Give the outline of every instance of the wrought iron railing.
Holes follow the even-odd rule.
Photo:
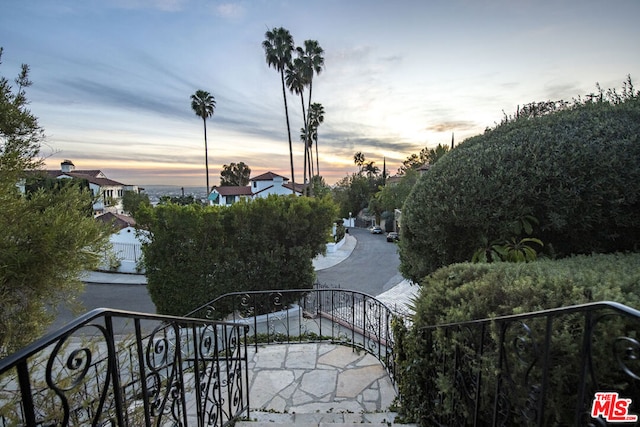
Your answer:
[[[630,399],[627,409],[629,416],[640,415],[640,312],[617,303],[603,302],[561,308],[533,313],[423,328],[421,337],[426,359],[432,362],[423,374],[426,379],[423,413],[429,414],[425,424],[453,426],[472,425],[510,426],[515,425],[556,425],[599,426],[615,419],[614,408],[615,402],[605,401],[597,402],[597,410],[593,405],[596,392],[617,392],[620,398]],[[592,417],[592,410],[596,411],[596,417]]]
[[[96,309],[78,318],[58,331],[36,342],[19,352],[0,361],[0,426],[225,426],[240,416],[249,415],[246,326],[191,318],[152,315],[114,310]]]
[[[370,295],[360,292],[342,289],[293,289],[295,290],[256,291],[229,293],[215,299],[191,312],[186,316],[213,319],[223,318],[227,321],[245,324],[249,326],[248,339],[254,344],[257,352],[259,344],[287,344],[314,341],[327,341],[349,345],[366,350],[378,358],[384,365],[393,381],[395,376],[394,342],[391,321],[397,316],[386,305]]]

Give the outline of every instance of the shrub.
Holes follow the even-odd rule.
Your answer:
[[[577,104],[543,116],[525,116],[502,124],[464,142],[431,167],[418,181],[404,205],[400,247],[401,269],[404,276],[416,282],[442,266],[470,260],[475,251],[487,242],[525,237],[519,228],[524,218],[535,217],[538,223],[529,237],[541,239],[548,254],[561,257],[573,254],[606,253],[637,249],[640,236],[640,97],[631,94],[626,100],[615,103],[603,102]]]
[[[160,314],[183,315],[225,293],[252,290],[311,288],[315,279],[312,258],[326,250],[326,236],[336,212],[335,205],[327,199],[283,196],[271,196],[267,198],[239,202],[227,207],[205,207],[194,204],[181,206],[170,203],[152,208],[142,208],[137,223],[150,231],[150,242],[142,246],[149,293]]]
[[[569,257],[562,260],[542,260],[532,263],[455,264],[438,270],[423,280],[420,293],[416,300],[416,312],[412,329],[404,332],[398,324],[395,332],[401,336],[402,348],[398,349],[399,383],[403,411],[408,418],[425,421],[428,417],[448,417],[456,415],[445,405],[434,404],[433,396],[446,396],[449,402],[460,397],[461,388],[448,377],[439,374],[438,366],[442,359],[450,360],[451,368],[454,362],[453,349],[456,345],[468,346],[469,331],[460,330],[445,337],[441,330],[426,334],[423,327],[534,311],[596,301],[617,301],[640,310],[640,253]],[[573,368],[578,365],[582,343],[581,328],[584,317],[571,316],[554,321],[551,357],[550,389],[546,394],[545,425],[568,425],[574,414],[576,385],[583,374]],[[480,399],[487,406],[492,406],[494,399],[495,375],[498,371],[497,362],[497,331],[493,329],[484,344],[485,359],[481,361],[471,356],[460,365],[476,372],[482,368],[484,385]],[[593,349],[593,369],[601,374],[605,369],[614,370],[618,365],[613,358],[612,346],[594,344],[618,336],[615,331],[622,331],[624,324],[618,320],[601,320],[607,325],[596,330]],[[619,372],[607,372],[607,380],[597,384],[603,389],[626,390],[630,397],[638,396],[640,384],[631,382]],[[544,331],[544,321],[528,323],[533,331]],[[463,415],[472,409],[460,405],[453,409]]]

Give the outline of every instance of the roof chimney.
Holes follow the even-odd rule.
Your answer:
[[[61,162],[61,171],[64,173],[72,172],[75,168],[75,166],[72,161],[68,160],[63,160],[65,161]]]

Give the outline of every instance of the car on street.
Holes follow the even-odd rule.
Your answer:
[[[371,234],[382,234],[383,232],[380,226],[373,226],[369,229]]]
[[[387,242],[394,242],[399,240],[399,234],[396,232],[389,232],[386,237]]]

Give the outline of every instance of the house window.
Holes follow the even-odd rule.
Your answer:
[[[233,204],[236,200],[236,196],[226,196],[226,204],[228,205]]]
[[[254,190],[256,187],[257,189],[257,182],[255,181],[252,182]]]

